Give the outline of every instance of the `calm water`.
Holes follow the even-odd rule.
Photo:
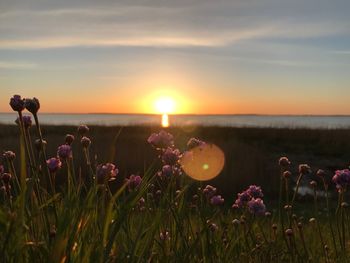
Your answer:
[[[210,126],[248,127],[279,127],[298,128],[302,127],[311,128],[350,128],[350,116],[281,116],[259,115],[175,115],[169,117],[170,125],[177,126],[195,125]],[[126,126],[129,125],[160,125],[161,120],[161,116],[157,115],[121,114],[40,114],[39,118],[43,124],[58,125],[76,125],[80,124],[101,125],[109,126],[118,125]],[[16,113],[0,113],[0,123],[5,124],[13,124],[16,117]]]

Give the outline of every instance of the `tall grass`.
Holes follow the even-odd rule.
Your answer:
[[[281,175],[274,175],[280,178],[280,204],[276,207],[266,207],[263,201],[264,196],[261,187],[252,186],[239,194],[232,207],[220,197],[220,189],[193,180],[184,174],[178,161],[182,153],[175,148],[173,135],[163,131],[150,136],[148,142],[159,157],[145,169],[141,177],[130,175],[117,189],[112,187],[114,179],[124,172],[111,163],[98,164],[90,152],[94,142],[88,138],[88,129],[81,126],[75,136],[75,144],[68,140],[58,148],[57,156],[50,158],[46,154],[46,144],[42,136],[37,112],[40,106],[37,100],[26,102],[17,97],[17,104],[11,106],[19,113],[20,149],[18,156],[11,152],[5,152],[3,156],[4,162],[1,167],[0,254],[1,262],[307,262],[347,262],[349,254],[350,226],[346,189],[350,181],[350,172],[346,170],[337,171],[333,180],[337,186],[339,198],[337,207],[333,209],[328,200],[328,183],[321,172],[317,173],[319,184],[313,182],[314,200],[311,218],[305,218],[297,214],[303,209],[292,190],[294,186],[286,172],[291,170],[291,165],[287,158],[280,158]],[[22,121],[22,112],[25,106],[33,113],[36,124],[36,145],[32,147],[28,128]],[[298,167],[300,178],[309,176],[310,170],[306,164]],[[205,143],[195,139],[198,145],[191,145],[185,150],[190,152],[192,147],[204,147]],[[327,194],[320,197],[317,190],[325,190]],[[19,159],[19,169],[14,166],[15,158]],[[319,216],[322,209],[326,209],[326,216]],[[55,184],[60,178],[63,183]],[[310,204],[305,209],[310,210]]]

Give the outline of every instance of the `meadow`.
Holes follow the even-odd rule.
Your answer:
[[[1,257],[3,262],[222,262],[348,262],[350,246],[350,228],[347,187],[350,182],[349,159],[350,130],[337,130],[277,129],[265,128],[181,127],[162,129],[158,127],[100,127],[40,126],[40,102],[36,99],[22,99],[19,95],[10,99],[10,107],[18,113],[17,125],[0,127],[0,148],[3,152],[0,167],[1,180],[0,241]],[[212,143],[220,147],[225,154],[225,165],[219,176],[209,181],[196,181],[185,174],[181,165],[182,156]],[[306,185],[312,193],[307,197],[300,197],[295,193]]]

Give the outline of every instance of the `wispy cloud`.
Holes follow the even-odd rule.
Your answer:
[[[0,69],[19,69],[19,70],[23,69],[27,70],[28,69],[33,69],[37,68],[37,65],[32,63],[22,62],[3,61],[2,61],[0,61]]]

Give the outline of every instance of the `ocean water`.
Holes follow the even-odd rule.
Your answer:
[[[266,115],[169,115],[170,126],[195,126],[199,125],[204,126],[243,127],[263,127],[286,128],[310,128],[314,129],[319,128],[335,129],[344,128],[350,128],[350,116],[316,116]],[[161,121],[161,115],[125,114],[47,114],[43,113],[38,115],[42,124],[55,125],[75,125],[84,124],[110,126],[119,125],[123,126],[134,125],[160,125]],[[0,124],[13,124],[16,117],[16,113],[0,113]]]

